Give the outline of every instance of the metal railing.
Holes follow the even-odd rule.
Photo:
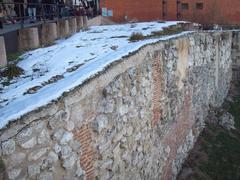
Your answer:
[[[0,20],[4,24],[12,23],[12,24],[16,23],[20,23],[22,29],[24,26],[24,24],[29,23],[41,22],[45,23],[47,21],[55,20],[68,17],[87,15],[90,18],[94,17],[99,14],[94,7],[85,8],[81,6],[72,6],[63,4],[59,4],[33,3],[0,3]]]

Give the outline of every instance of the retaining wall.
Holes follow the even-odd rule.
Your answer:
[[[204,120],[207,115],[210,106],[216,107],[221,105],[228,92],[232,75],[232,61],[231,57],[232,37],[232,32],[216,32],[206,33],[194,33],[174,39],[145,46],[138,51],[114,63],[103,72],[92,78],[72,91],[64,94],[61,98],[50,104],[26,115],[12,123],[0,131],[0,139],[1,145],[0,152],[6,167],[7,174],[10,179],[36,179],[95,179],[161,179],[165,180],[174,179],[179,171],[184,160],[192,147],[204,125]]]

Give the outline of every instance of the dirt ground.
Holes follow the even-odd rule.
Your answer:
[[[240,83],[234,84],[230,91],[229,95],[221,108],[211,110],[207,119],[205,128],[201,134],[198,140],[185,163],[177,179],[180,180],[240,180]],[[228,130],[219,124],[219,119],[223,114],[229,112],[234,118],[235,125],[235,129]]]

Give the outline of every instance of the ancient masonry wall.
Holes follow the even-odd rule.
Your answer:
[[[135,53],[113,64],[102,73],[93,78],[81,86],[63,95],[61,99],[26,115],[20,119],[13,122],[0,132],[0,138],[1,146],[0,151],[1,157],[6,167],[6,175],[10,179],[124,179],[174,179],[180,169],[182,164],[204,125],[204,121],[210,106],[220,106],[228,92],[232,74],[232,65],[231,54],[232,32],[204,32],[202,33],[193,33],[188,35],[146,46]]]
[[[240,33],[239,31],[235,31],[233,32],[232,49],[232,55],[233,71],[233,78],[234,82],[240,82]]]

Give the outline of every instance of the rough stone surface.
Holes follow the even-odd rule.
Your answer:
[[[28,156],[29,161],[32,161],[37,160],[45,154],[47,153],[47,148],[40,148],[42,149],[38,149],[36,150],[31,152]]]
[[[7,63],[6,48],[5,47],[4,37],[2,36],[0,36],[0,67],[4,67],[8,64]]]
[[[37,179],[38,180],[53,180],[53,175],[50,173],[41,173]]]
[[[0,138],[2,158],[7,168],[7,174],[13,179],[106,179],[174,179],[179,171],[182,164],[204,126],[204,121],[208,113],[209,107],[219,107],[222,103],[228,92],[232,75],[232,57],[236,65],[240,55],[240,33],[235,32],[232,40],[232,32],[205,32],[196,33],[147,46],[116,63],[101,74],[66,94],[61,98],[37,112],[33,112],[12,123],[8,128],[0,130]],[[63,28],[61,32],[64,37],[68,34],[67,21],[60,21]],[[232,127],[231,116],[222,117],[225,126]],[[236,70],[233,77],[240,77]]]
[[[40,44],[38,32],[38,28],[34,27],[30,28],[27,28],[18,30],[18,49],[21,50],[25,50],[37,48],[41,45]]]
[[[36,164],[32,164],[34,165],[29,165],[28,168],[28,173],[30,177],[34,176],[40,173],[40,166]]]
[[[15,152],[15,141],[11,139],[7,141],[2,143],[2,149],[3,155],[10,155]]]
[[[219,123],[220,125],[228,130],[235,129],[235,123],[234,118],[231,114],[227,112],[228,113],[223,114],[219,119]]]
[[[9,179],[17,179],[17,178],[20,174],[21,173],[21,169],[14,169],[10,171],[9,170],[8,175]]]

